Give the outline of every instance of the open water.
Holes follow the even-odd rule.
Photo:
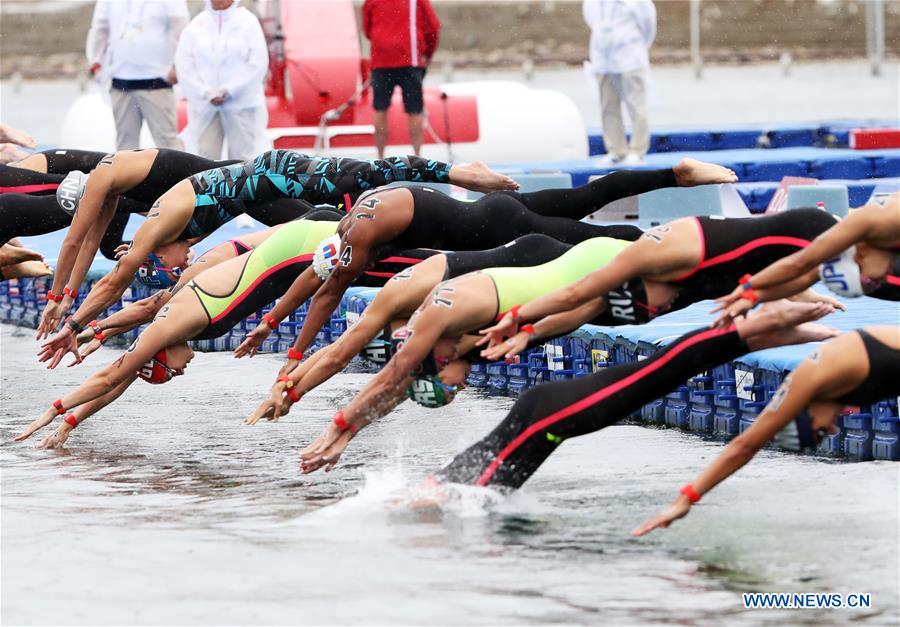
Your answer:
[[[297,450],[319,433],[333,412],[363,385],[369,374],[342,374],[306,397],[297,410],[279,422],[245,426],[241,421],[261,397],[280,363],[270,356],[241,362],[226,354],[198,354],[185,375],[161,388],[137,382],[120,401],[79,427],[63,450],[45,451],[9,441],[45,407],[118,353],[105,348],[80,367],[47,372],[36,362],[32,331],[1,325],[3,421],[0,427],[2,624],[576,624],[779,625],[896,624],[898,616],[898,464],[880,462],[849,465],[767,451],[672,528],[636,541],[627,532],[670,501],[680,483],[692,477],[723,445],[675,431],[619,426],[567,442],[519,493],[507,498],[481,488],[459,491],[441,510],[415,510],[403,503],[413,485],[499,421],[513,401],[465,392],[445,410],[431,411],[409,403],[356,438],[335,471],[301,476],[297,468]],[[871,593],[869,610],[743,610],[741,591]]]

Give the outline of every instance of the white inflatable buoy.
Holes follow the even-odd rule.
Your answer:
[[[110,152],[116,151],[116,134],[115,123],[110,104],[99,91],[95,89],[76,98],[65,114],[62,124],[61,147]],[[145,123],[141,129],[140,140],[141,147],[151,147],[155,145]]]

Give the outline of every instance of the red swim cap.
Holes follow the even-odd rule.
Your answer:
[[[152,384],[161,384],[167,382],[171,377],[168,373],[174,374],[167,364],[166,350],[162,349],[151,358],[137,373],[138,377]]]

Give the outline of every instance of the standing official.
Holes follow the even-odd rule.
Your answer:
[[[138,149],[141,124],[146,120],[157,147],[179,149],[181,145],[177,135],[175,100],[172,86],[176,81],[173,60],[179,35],[189,21],[189,13],[185,0],[97,0],[87,41],[87,54],[92,74],[103,72],[112,79],[111,98],[117,133],[117,150]]]
[[[423,135],[423,105],[422,84],[428,64],[437,48],[441,24],[428,0],[365,0],[362,10],[362,25],[364,33],[371,43],[371,82],[374,110],[375,141],[379,156],[383,159],[388,136],[387,113],[395,86],[401,87],[405,112],[408,116],[408,134],[415,155],[420,154]]]
[[[247,160],[271,147],[265,135],[268,117],[263,85],[268,65],[268,53],[264,35],[257,16],[240,5],[240,0],[206,0],[206,9],[195,17],[183,32],[177,48],[175,60],[181,87],[188,100],[188,124],[182,135],[186,150],[210,159],[222,159],[223,140],[227,139],[227,159]]]
[[[647,86],[649,75],[649,49],[656,35],[656,10],[652,0],[585,0],[583,4],[583,18],[591,30],[590,51],[591,70],[598,76],[603,134],[609,164],[638,165],[642,163],[649,147],[650,138],[647,114]],[[631,140],[627,143],[622,115],[623,102],[631,120]]]

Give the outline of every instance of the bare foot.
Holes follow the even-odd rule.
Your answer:
[[[43,256],[39,253],[28,249],[7,244],[0,247],[0,266],[5,266],[18,264],[27,261],[43,261]]]
[[[731,183],[736,182],[738,178],[734,171],[719,165],[700,161],[690,158],[684,158],[673,168],[678,186],[692,186],[721,183]]]
[[[18,264],[6,266],[0,266],[2,270],[2,276],[7,279],[18,278],[34,278],[52,275],[52,268],[41,259],[40,261],[26,261]]]
[[[449,174],[451,183],[475,191],[485,193],[496,191],[517,191],[520,186],[512,178],[489,169],[482,161],[474,161],[469,164],[452,166]]]
[[[5,124],[0,124],[0,141],[5,142],[10,142],[28,148],[35,148],[36,144],[34,139],[29,135],[23,131],[9,126]]]
[[[801,331],[800,326],[819,319],[835,311],[831,305],[823,303],[801,303],[785,300],[780,300],[764,304],[755,315],[737,322],[739,331],[749,346],[754,350],[789,344],[818,340],[817,333],[827,333],[826,337],[833,337],[833,330],[821,325],[812,325]]]
[[[10,143],[2,143],[0,146],[0,164],[7,164],[22,160],[28,156],[29,154],[19,149],[14,145]]]

